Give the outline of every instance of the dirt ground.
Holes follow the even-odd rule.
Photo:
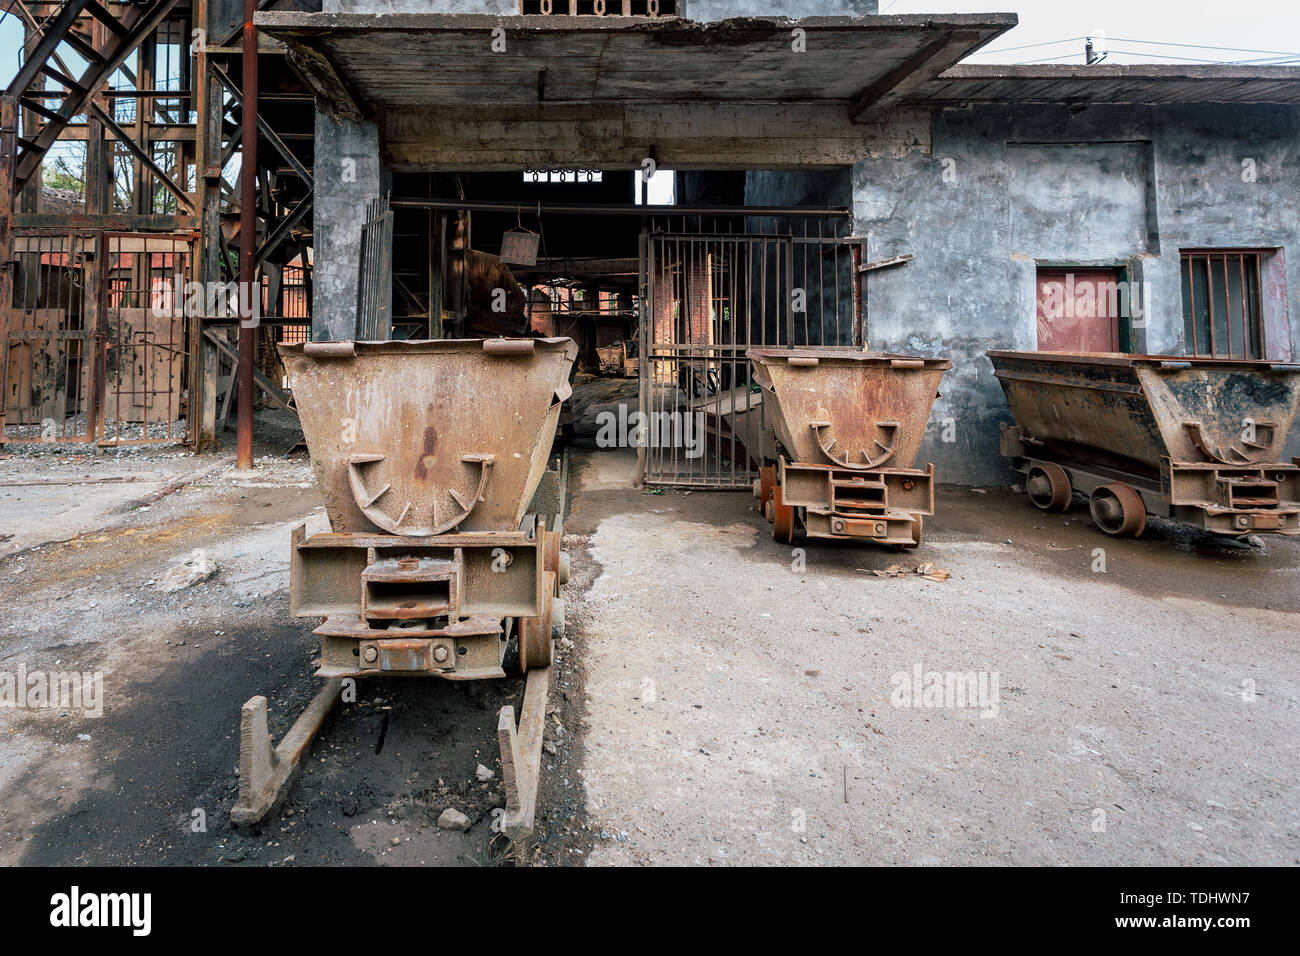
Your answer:
[[[12,548],[0,561],[0,671],[102,673],[102,717],[73,708],[0,708],[0,864],[360,865],[377,864],[491,865],[503,861],[503,840],[491,833],[491,809],[504,803],[495,737],[499,707],[522,702],[522,679],[471,685],[396,679],[363,682],[357,703],[339,705],[308,757],[300,781],[282,812],[254,834],[240,835],[228,821],[237,789],[239,706],[256,693],[269,697],[271,734],[278,738],[316,692],[314,622],[288,615],[289,531],[304,520],[325,521],[307,458],[258,457],[254,473],[238,473],[224,456],[193,457],[174,449],[92,454],[75,451],[23,450],[0,459],[0,495],[12,493],[22,506],[4,506],[0,535],[20,528],[25,547]],[[197,549],[220,567],[215,578],[173,594],[155,590],[161,574]],[[436,818],[453,806],[475,821],[468,834],[438,830]],[[200,479],[146,505],[140,497],[185,474]],[[563,650],[551,696],[558,720],[567,694]],[[475,774],[481,762],[497,776],[482,784]],[[87,483],[85,476],[132,478]],[[75,493],[77,512],[64,510]]]
[[[905,554],[812,542],[778,546],[747,494],[646,494],[631,487],[632,454],[581,447],[575,455],[567,533],[574,574],[565,592],[569,625],[552,686],[536,838],[527,855],[534,864],[1025,863],[1300,863],[1300,791],[1297,787],[1300,542],[1269,538],[1263,548],[1235,548],[1159,521],[1138,541],[1108,539],[1091,528],[1085,508],[1044,516],[1005,488],[943,488],[922,549]],[[341,705],[325,727],[286,808],[253,836],[235,833],[228,818],[237,790],[239,706],[256,693],[270,698],[272,735],[279,737],[316,690],[314,622],[288,618],[288,541],[296,523],[324,520],[306,457],[283,459],[283,440],[241,474],[223,456],[192,456],[175,450],[10,452],[0,464],[0,592],[0,670],[102,672],[103,716],[50,708],[0,708],[0,864],[361,865],[492,865],[508,861],[489,819],[502,800],[495,734],[498,707],[522,699],[520,679],[476,685],[398,679],[364,682],[358,703]],[[998,695],[980,707],[902,707],[890,700],[915,668],[996,676]],[[161,574],[198,548],[220,567],[214,578],[171,595],[156,590]],[[628,396],[629,382],[598,381],[583,388],[576,418],[588,447],[595,409]],[[946,581],[875,576],[872,571],[927,563],[952,574]],[[468,834],[440,831],[434,821],[450,805],[475,820]],[[479,762],[498,776],[480,784]]]
[[[733,494],[645,494],[629,489],[631,454],[588,455],[579,466],[569,535],[581,536],[600,574],[582,599],[577,625],[586,704],[583,768],[587,810],[604,835],[589,858],[594,864],[1294,864],[1300,861],[1300,793],[1297,789],[1300,542],[1270,538],[1264,548],[1235,548],[1159,521],[1139,540],[1110,540],[1093,529],[1082,505],[1065,515],[1043,515],[1007,489],[942,488],[921,549],[903,554],[817,541],[777,545],[750,498]],[[998,675],[996,707],[899,706],[894,696],[919,671]],[[952,574],[945,582],[872,573],[927,563]]]

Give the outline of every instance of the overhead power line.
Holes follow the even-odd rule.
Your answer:
[[[1088,37],[1082,36],[1081,36],[1011,47],[1004,47],[993,50],[980,50],[979,54],[996,54],[1040,47],[1057,45],[1070,42],[1075,42],[1086,39]]]
[[[1240,61],[1207,59],[1163,54],[1141,50],[1123,50],[1111,48],[1109,52],[1113,54],[1169,60],[1197,64],[1212,65],[1216,64],[1227,65],[1244,65]],[[1300,57],[1300,54],[1289,54],[1293,58]]]
[[[1162,41],[1155,41],[1113,37],[1111,42],[1119,42],[1182,48],[1213,50],[1231,52],[1268,54],[1291,57],[1300,55],[1294,52],[1260,50],[1256,49],[1181,43]]]
[[[1259,64],[1288,65],[1293,61],[1300,60],[1300,53],[1173,42],[1144,40],[1131,38],[1112,37],[1105,39],[1107,53],[1208,65],[1221,64],[1242,65]],[[1256,59],[1215,60],[1202,57],[1178,56],[1143,50],[1126,50],[1113,47],[1114,43],[1195,50],[1262,54]],[[979,51],[973,55],[978,57],[1053,46],[1090,39],[1086,35],[1057,40]],[[1026,65],[1071,59],[1081,54],[1070,53],[1051,57],[1044,57],[1018,62],[1013,65]]]
[[[1059,56],[1022,61],[1012,64],[1013,65],[1030,65],[1040,63],[1046,63],[1079,57],[1080,58],[1084,55],[1081,51]]]

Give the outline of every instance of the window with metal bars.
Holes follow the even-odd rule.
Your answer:
[[[1268,253],[1261,250],[1193,250],[1181,252],[1183,307],[1187,354],[1219,358],[1260,359],[1264,353],[1261,290],[1261,256]]]

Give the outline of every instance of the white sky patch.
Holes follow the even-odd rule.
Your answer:
[[[1255,0],[1245,5],[1206,0],[1093,0],[1086,4],[1068,4],[1047,0],[1004,2],[981,0],[878,0],[881,14],[1015,12],[1021,23],[990,43],[964,63],[1084,62],[1084,37],[1105,33],[1108,63],[1247,62],[1253,65],[1300,65],[1300,4],[1292,0]],[[1241,50],[1194,49],[1159,45],[1164,44],[1207,44],[1211,47],[1233,47]],[[1025,49],[1007,49],[1054,41],[1064,41]],[[1290,60],[1276,54],[1291,54]]]

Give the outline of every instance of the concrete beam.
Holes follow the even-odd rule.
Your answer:
[[[337,120],[360,120],[364,115],[358,105],[356,95],[342,78],[328,55],[314,45],[303,43],[288,47],[287,62],[308,88],[315,93],[319,107]]]
[[[958,64],[914,89],[911,100],[940,106],[974,103],[1056,103],[1159,104],[1183,102],[1300,103],[1300,66],[1270,66],[1135,64],[1034,64],[1030,65]]]
[[[390,109],[384,114],[383,157],[396,170],[516,170],[523,167],[637,169],[652,150],[660,167],[676,169],[734,170],[800,167],[837,168],[875,157],[900,157],[914,151],[929,152],[931,119],[927,110],[903,109],[874,113],[866,123],[853,124],[840,103],[787,105],[738,103],[734,104],[652,104],[593,106],[551,106],[544,108],[428,108]]]
[[[260,27],[311,57],[327,53],[331,68],[316,83],[333,85],[339,77],[357,91],[352,100],[375,108],[535,106],[539,103],[613,104],[641,102],[809,103],[849,102],[863,90],[894,73],[942,37],[950,44],[932,65],[928,57],[915,61],[925,80],[1015,24],[1013,14],[834,17],[740,17],[706,24],[674,17],[653,18],[612,16],[508,17],[467,14],[315,14],[268,12],[255,18]],[[948,49],[966,37],[967,50]]]
[[[906,100],[909,95],[937,73],[953,65],[982,45],[980,34],[975,32],[954,32],[941,35],[887,74],[867,87],[853,101],[850,107],[850,115],[854,122],[860,122],[871,112],[889,108]]]

